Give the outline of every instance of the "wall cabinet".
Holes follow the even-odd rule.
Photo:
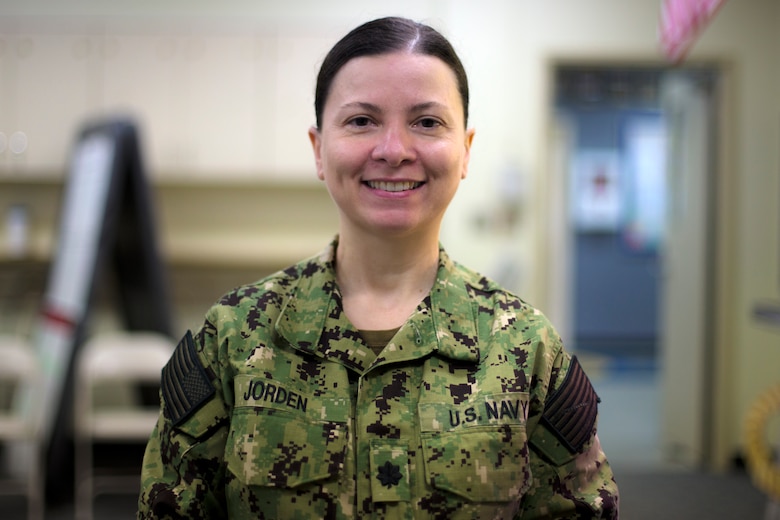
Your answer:
[[[315,179],[315,165],[310,142],[307,135],[308,129],[315,124],[314,103],[314,94],[317,73],[322,60],[335,39],[324,35],[318,36],[310,34],[285,34],[277,38],[278,46],[274,72],[276,88],[273,119],[275,130],[274,139],[277,152],[273,170],[283,175],[294,175],[301,171]]]
[[[320,35],[310,27],[215,29],[163,25],[150,28],[113,21],[73,23],[54,30],[34,20],[17,20],[13,26],[0,22],[0,176],[28,176],[59,177],[66,170],[69,148],[79,127],[93,118],[114,115],[131,116],[139,123],[147,166],[152,177],[181,178],[252,178],[315,179],[314,162],[306,132],[314,122],[313,93],[318,65],[335,38],[324,30]],[[11,151],[11,141],[27,138],[24,150]]]
[[[83,47],[84,37],[78,34],[44,32],[35,34],[22,31],[15,34],[6,33],[1,36],[0,73],[0,131],[4,136],[5,147],[0,152],[0,168],[5,172],[21,172],[35,174],[62,170],[62,165],[66,161],[74,130],[74,124],[88,112],[90,104],[89,96],[94,78]]]
[[[261,138],[260,114],[268,112],[272,105],[268,87],[262,82],[263,72],[271,69],[270,57],[263,52],[264,42],[256,45],[254,35],[223,36],[159,34],[109,35],[114,51],[104,62],[102,69],[103,96],[100,108],[102,114],[125,113],[136,118],[142,126],[150,169],[156,176],[180,172],[199,176],[213,174],[247,175],[270,170],[272,165],[263,146],[270,148],[270,141]],[[259,36],[270,46],[274,41]]]

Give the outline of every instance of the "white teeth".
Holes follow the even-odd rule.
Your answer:
[[[414,189],[423,184],[420,182],[414,182],[410,181],[398,182],[376,181],[368,181],[367,183],[371,188],[390,192],[400,192]]]

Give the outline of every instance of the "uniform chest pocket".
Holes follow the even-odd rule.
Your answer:
[[[282,488],[292,488],[317,481],[335,478],[343,468],[347,450],[347,422],[314,421],[304,415],[279,410],[258,408],[235,408],[225,454],[228,469],[246,485]]]
[[[422,440],[426,478],[432,487],[450,492],[474,502],[507,502],[517,500],[530,488],[531,478],[525,425],[491,425],[466,428],[455,431],[422,432]]]

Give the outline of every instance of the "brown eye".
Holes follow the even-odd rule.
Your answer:
[[[350,120],[350,124],[354,126],[363,127],[370,125],[371,121],[368,117],[363,116],[359,116],[354,118]]]
[[[440,122],[433,118],[421,118],[417,123],[417,125],[423,128],[430,129],[436,128],[436,127],[440,126]]]

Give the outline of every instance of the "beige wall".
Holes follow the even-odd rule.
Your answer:
[[[724,443],[738,439],[741,434],[741,422],[747,408],[760,392],[780,380],[780,330],[757,322],[751,314],[757,302],[770,300],[778,304],[780,288],[780,192],[778,154],[780,139],[780,63],[777,59],[777,51],[780,46],[780,5],[770,1],[730,2],[701,44],[703,48],[733,59],[735,74],[733,118],[723,123],[731,127],[733,154],[730,175],[734,177],[733,203],[735,207],[733,226],[734,276],[729,280],[731,295],[729,319],[733,328],[730,337],[733,352],[727,354],[721,374],[722,380],[731,383],[732,396],[723,395],[731,407],[723,410],[721,427],[728,432],[723,438]]]
[[[205,258],[227,240],[221,231],[236,219],[225,196],[204,203],[209,186],[227,181],[238,191],[291,181],[306,193],[317,193],[306,138],[316,63],[328,45],[349,28],[370,17],[398,13],[428,21],[448,34],[464,59],[472,84],[472,122],[477,130],[470,173],[449,213],[442,239],[455,258],[501,279],[544,309],[547,299],[547,156],[551,68],[557,60],[589,59],[662,63],[657,43],[658,0],[485,0],[478,2],[447,0],[381,2],[349,1],[233,2],[129,3],[120,9],[101,2],[68,2],[67,9],[54,0],[30,0],[0,7],[0,93],[0,133],[29,127],[30,149],[22,158],[0,153],[0,203],[8,204],[10,185],[61,177],[74,124],[86,115],[119,107],[130,108],[128,99],[147,104],[139,107],[152,173],[162,189],[165,249],[182,265],[186,258]],[[780,138],[780,5],[774,0],[730,0],[694,48],[690,59],[722,64],[729,72],[723,115],[724,139],[720,145],[725,193],[719,209],[719,322],[713,325],[717,368],[716,464],[722,464],[740,443],[741,417],[758,392],[777,380],[780,363],[780,332],[752,319],[751,310],[760,299],[780,300],[780,195],[778,153]],[[287,232],[287,259],[322,246],[334,221],[319,197],[315,213],[302,215],[299,230]],[[41,35],[52,67],[30,67],[12,57],[14,38],[31,36]],[[523,207],[518,219],[509,225],[490,226],[502,218],[503,203]],[[192,203],[212,216],[209,226],[192,228]],[[244,222],[264,222],[268,215],[258,206],[247,208]],[[48,216],[38,223],[42,255],[46,254]],[[52,14],[87,15],[62,20],[30,18],[31,14]],[[241,226],[249,241],[260,241],[269,235]],[[295,208],[296,190],[284,187],[281,194]],[[263,247],[241,253],[242,263],[263,252]],[[29,202],[35,214],[49,215],[47,208],[37,208],[34,194]],[[174,189],[195,178],[200,189]],[[173,49],[173,62],[163,62],[165,49]]]

